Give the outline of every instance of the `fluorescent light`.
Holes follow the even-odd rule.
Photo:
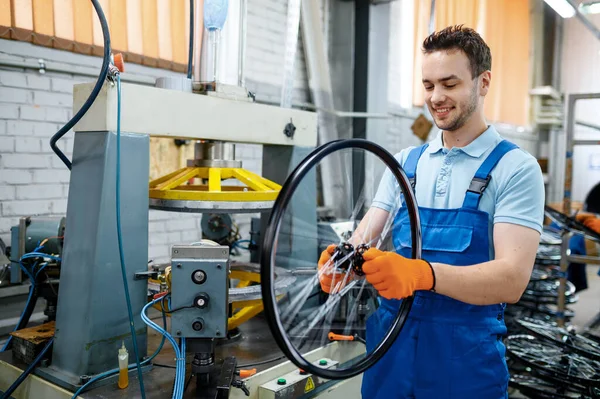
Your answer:
[[[576,13],[575,8],[570,4],[568,0],[544,0],[547,4],[557,12],[560,16],[564,18],[568,18],[573,17]]]
[[[579,5],[579,9],[582,13],[589,14],[596,14],[600,13],[600,1],[592,1],[590,2],[582,3]]]

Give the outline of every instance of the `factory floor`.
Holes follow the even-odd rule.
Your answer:
[[[592,320],[600,311],[600,276],[597,275],[599,269],[599,265],[587,265],[586,269],[588,284],[588,289],[584,290],[579,293],[579,301],[575,304],[569,306],[575,312],[575,316],[572,322],[577,327],[582,328]]]

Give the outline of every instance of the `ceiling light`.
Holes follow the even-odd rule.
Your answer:
[[[576,14],[576,10],[568,0],[544,0],[547,4],[557,12],[561,17],[566,18],[571,18]]]
[[[600,13],[600,1],[592,1],[588,2],[582,3],[579,6],[579,11],[585,14],[596,14]]]

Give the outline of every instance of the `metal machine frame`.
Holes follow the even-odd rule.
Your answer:
[[[575,108],[577,101],[589,99],[600,99],[600,93],[579,93],[568,95],[566,117],[567,121],[565,135],[566,133],[566,149],[563,203],[563,213],[568,216],[571,212],[571,195],[573,166],[573,151],[575,145],[595,145],[600,144],[599,140],[576,140],[574,137],[575,123]],[[576,255],[570,255],[569,243],[573,233],[564,231],[562,235],[560,268],[563,274],[560,280],[558,296],[558,314],[557,321],[559,326],[564,326],[565,321],[564,317],[564,313],[566,309],[566,301],[565,294],[567,277],[566,275],[569,263],[574,262],[588,264],[600,264],[600,257]],[[596,318],[600,318],[600,313]]]
[[[37,368],[36,373],[58,385],[74,390],[91,376],[115,367],[117,350],[123,340],[130,349],[132,344],[119,269],[120,263],[117,247],[115,216],[117,89],[112,83],[106,82],[92,107],[75,127],[75,143],[67,212],[67,236],[64,247],[52,366]],[[146,328],[140,320],[139,313],[147,301],[146,280],[136,278],[136,273],[147,271],[149,189],[149,136],[226,141],[264,144],[263,168],[265,177],[283,183],[291,169],[317,144],[317,115],[313,113],[178,91],[127,84],[122,84],[121,143],[123,153],[120,170],[122,185],[121,206],[126,268],[141,357],[146,355]],[[80,84],[74,86],[74,111],[80,108],[92,89],[93,84]],[[316,203],[291,204],[300,211],[312,206],[316,219]],[[290,134],[289,123],[295,127]]]

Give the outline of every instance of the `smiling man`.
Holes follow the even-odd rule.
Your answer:
[[[508,374],[502,337],[506,332],[504,321],[504,304],[517,302],[527,286],[535,258],[543,223],[544,189],[541,171],[535,158],[502,138],[484,117],[484,100],[492,81],[490,48],[474,30],[459,25],[431,34],[423,43],[422,81],[426,92],[426,103],[440,132],[436,138],[423,146],[403,150],[397,156],[407,175],[415,181],[414,189],[419,207],[423,243],[422,260],[411,260],[410,231],[406,207],[402,206],[397,183],[389,171],[384,174],[371,208],[361,222],[352,239],[352,243],[367,242],[380,235],[391,212],[400,207],[394,217],[392,236],[394,251],[386,252],[372,248],[365,253],[364,273],[381,297],[381,306],[367,321],[367,350],[372,351],[388,330],[403,298],[414,295],[415,299],[408,319],[397,340],[383,358],[364,374],[362,392],[364,398],[498,399],[507,397]],[[333,289],[330,275],[323,273],[320,278],[322,289],[329,293]],[[332,246],[320,256],[319,267],[323,267],[332,252]]]

